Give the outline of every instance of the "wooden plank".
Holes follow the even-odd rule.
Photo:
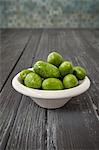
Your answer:
[[[68,37],[66,41],[66,46],[67,44],[69,48],[68,52],[69,50],[73,52],[72,53],[74,52],[75,55],[86,55],[86,53],[91,57],[97,61],[98,64],[99,62],[98,56],[99,54],[99,44],[98,35],[96,39],[93,33],[94,33],[94,30],[90,31],[92,30],[67,30],[66,29],[64,38]],[[99,31],[97,31],[97,35],[98,33]],[[63,33],[64,35],[64,32]]]
[[[85,67],[86,68],[88,68],[87,71],[89,77],[91,81],[91,86],[89,92],[90,95],[93,102],[93,106],[94,104],[95,106],[97,108],[98,114],[99,112],[99,101],[98,97],[99,91],[99,75],[98,77],[99,71],[99,67],[97,67],[97,65],[93,59],[92,59],[86,55],[82,56],[84,57],[79,56],[75,58],[78,63],[78,65],[81,65]]]
[[[87,72],[91,80],[92,85],[89,92],[90,92],[90,94],[94,104],[95,104],[98,110],[99,110],[99,105],[98,96],[97,96],[99,92],[99,75],[98,77],[99,71],[99,66],[98,68],[99,63],[99,59],[96,59],[95,59],[92,57],[93,55],[92,47],[90,45],[90,50],[88,44],[82,37],[82,33],[81,35],[80,32],[83,33],[83,32],[87,32],[87,30],[82,30],[84,31],[80,30],[72,30],[70,31],[66,30],[65,34],[66,34],[64,39],[66,39],[66,45],[63,45],[66,47],[67,44],[69,50],[71,53],[72,54],[68,56],[73,58],[72,59],[75,64],[76,65],[80,65],[86,68],[87,70]],[[94,52],[95,58],[97,57],[98,58],[98,55],[95,50]],[[89,30],[88,34],[90,32]],[[66,53],[67,55],[67,50]],[[75,60],[76,58],[76,62]]]
[[[48,125],[47,129],[48,141],[47,149],[50,150],[50,149],[53,150],[57,149],[58,150],[63,149],[61,150],[72,149],[80,149],[87,150],[85,149],[91,150],[89,149],[94,149],[98,150],[99,146],[99,133],[98,122],[93,114],[92,110],[89,105],[89,99],[84,93],[84,95],[74,98],[66,105],[62,108],[54,110],[49,110],[48,113]]]
[[[94,35],[96,40],[99,41],[99,29],[97,29],[89,31]],[[99,43],[99,42],[98,41],[98,43]]]
[[[46,128],[45,124],[46,120],[45,111],[43,108],[41,108],[34,103],[33,100],[32,100],[28,97],[23,96],[22,101],[19,108],[15,121],[12,132],[9,139],[6,149],[7,150],[11,149],[22,150],[28,149],[31,150],[36,150],[40,149],[41,150],[45,150],[46,148],[46,132],[45,128]]]
[[[4,85],[9,77],[10,74],[17,62],[19,58],[22,54],[24,50],[24,49],[26,46],[30,37],[31,37],[31,30],[22,30],[22,31],[18,29],[13,29],[7,30],[7,28],[5,32],[5,29],[1,35],[1,59],[0,64],[1,68],[1,72],[0,75],[1,73],[0,87],[0,91],[1,91]]]
[[[99,30],[77,30],[76,32],[74,31],[75,46],[73,47],[77,47],[78,50],[79,48],[78,56],[75,49],[75,58],[78,65],[81,65],[85,67],[86,69],[87,67],[87,72],[91,80],[91,87],[89,92],[92,100],[93,102],[93,106],[95,106],[95,110],[96,108],[98,114],[96,115],[99,115],[99,103],[98,99],[99,87],[99,76],[98,78],[99,70],[99,57],[98,59],[99,51]]]
[[[99,102],[98,98],[99,88],[99,75],[98,77],[99,71],[99,57],[98,59],[99,54],[98,51],[95,50],[98,50],[99,49],[98,44],[98,43],[97,38],[95,41],[95,37],[91,35],[88,37],[87,35],[85,39],[87,38],[89,39],[90,38],[91,40],[88,44],[87,40],[84,40],[84,38],[82,38],[82,34],[80,34],[79,40],[81,44],[80,43],[80,47],[84,47],[85,51],[86,50],[85,54],[84,54],[81,56],[77,56],[76,61],[77,59],[78,63],[82,65],[86,68],[87,68],[88,74],[91,80],[91,87],[89,92],[92,100],[93,101],[93,105],[95,105],[97,109],[99,111]],[[92,46],[91,48],[92,43],[92,39],[93,39],[93,42],[97,43],[96,46],[97,44],[97,49],[95,47],[94,51]],[[89,46],[87,45],[90,45],[90,49],[88,48]],[[88,33],[90,33],[89,31]],[[94,56],[93,54],[94,52]],[[99,115],[99,113],[98,111],[98,113]]]
[[[99,57],[98,59],[99,53],[99,37],[96,38],[94,35],[95,30],[94,32],[94,30],[90,31],[91,30],[81,31],[81,30],[78,32],[76,32],[76,39],[78,36],[78,40],[82,42],[83,48],[91,58],[93,58],[96,62],[99,67]],[[97,34],[99,34],[99,30],[98,29]]]
[[[24,68],[26,68],[30,67],[32,63],[32,59],[34,59],[34,58],[39,41],[41,36],[42,32],[41,30],[37,31],[38,30],[34,30],[30,32],[32,32],[32,36],[27,46],[24,51],[22,56],[21,57],[12,73],[9,78],[2,91],[0,96],[0,149],[3,150],[5,149],[8,139],[10,135],[11,130],[16,116],[17,115],[17,111],[21,101],[22,95],[16,92],[15,91],[12,87],[11,84],[12,78],[20,71]]]
[[[84,66],[88,69],[88,73],[92,72],[91,79],[94,75],[93,71],[89,68],[93,68],[88,64],[94,61],[93,66],[98,73],[97,65],[95,61],[91,57],[90,61],[87,57],[88,56],[88,52],[82,48],[87,46],[81,40],[77,40],[82,36],[80,34],[78,38],[78,31],[72,30],[47,30],[46,28],[40,40],[41,30],[33,30],[33,36],[25,50],[13,72],[10,77],[1,93],[0,110],[0,143],[1,149],[12,150],[14,149],[19,150],[27,149],[32,150],[47,150],[45,149],[52,150],[68,150],[75,149],[87,150],[91,149],[98,150],[99,148],[99,136],[98,119],[98,115],[94,114],[96,113],[93,108],[93,103],[92,98],[94,99],[94,91],[93,94],[93,98],[89,91],[77,97],[73,98],[63,107],[59,109],[53,110],[48,110],[41,108],[34,103],[30,98],[23,96],[21,101],[21,95],[14,91],[11,87],[11,80],[14,75],[22,69],[29,67],[36,61],[40,59],[46,60],[48,53],[54,50],[58,51],[63,55],[65,59],[73,60],[74,64],[79,64]],[[95,86],[97,89],[96,92],[98,95],[98,84],[95,83]],[[98,81],[98,76],[95,80]],[[94,86],[92,83],[92,90]]]
[[[58,150],[63,149],[61,150],[72,149],[84,149],[82,150],[89,149],[93,149],[97,150],[99,147],[99,135],[98,120],[91,103],[89,95],[89,91],[86,95],[85,93],[77,97],[70,99],[72,100],[65,105],[65,106],[59,109],[53,110],[48,110],[47,114],[48,118],[47,123],[47,149],[50,150]],[[60,52],[64,55],[65,59],[74,60],[72,61],[76,63],[74,64],[78,64],[78,60],[74,59],[78,56],[76,55],[83,56],[86,51],[84,51],[83,47],[81,47],[77,40],[75,40],[76,37],[75,36],[77,31],[64,30],[59,32],[58,37],[54,36],[53,35],[53,39],[58,39],[57,46],[62,51]],[[50,49],[55,46],[51,45],[51,39],[49,39],[49,41]],[[87,65],[87,69],[89,69]],[[79,64],[83,64],[81,63],[79,63]]]
[[[46,150],[46,130],[46,110],[42,108],[41,108],[34,103],[30,98],[23,96],[15,121],[10,137],[7,145],[6,150],[10,149],[23,150],[27,149],[32,150]],[[46,31],[46,29],[43,33],[39,43],[38,42],[38,46],[36,49],[36,53],[34,58],[33,61],[32,60],[30,56],[32,63],[40,59],[46,59],[48,51],[47,52],[48,46],[48,35]],[[33,45],[30,46],[33,47]]]

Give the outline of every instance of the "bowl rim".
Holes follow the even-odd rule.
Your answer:
[[[88,77],[87,76],[83,79],[85,80],[82,80],[82,83],[81,83],[77,86],[70,89],[58,90],[45,90],[35,89],[29,88],[25,86],[21,83],[19,78],[20,72],[12,79],[12,85],[15,90],[20,93],[27,96],[41,99],[43,98],[44,99],[54,99],[67,98],[76,96],[81,94],[85,92],[90,86],[90,81]],[[32,70],[32,68],[28,68],[28,70]]]

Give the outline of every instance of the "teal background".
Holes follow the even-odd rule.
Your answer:
[[[21,28],[19,27],[32,28],[44,28],[61,27],[65,28],[66,27],[75,28],[79,27],[80,28],[98,28],[99,26],[99,0],[0,0],[0,26],[1,28],[12,27]]]

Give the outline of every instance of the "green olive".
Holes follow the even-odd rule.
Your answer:
[[[20,79],[24,80],[27,75],[28,74],[32,72],[33,72],[33,71],[25,69],[26,70],[22,70],[20,73]]]
[[[79,80],[83,80],[84,79],[86,75],[86,71],[83,67],[79,66],[75,66],[73,69],[73,73]]]
[[[65,61],[59,66],[59,70],[62,76],[64,77],[65,75],[73,73],[73,66],[71,62],[69,61]]]
[[[58,53],[57,52],[53,52],[49,54],[47,58],[47,62],[52,64],[58,67],[63,61],[63,57]]]
[[[53,77],[57,78],[60,77],[60,73],[58,68],[55,66],[49,63],[43,61],[39,61],[35,63],[33,67],[34,67],[34,71],[38,74],[43,78],[52,78],[50,77],[55,78]]]
[[[47,90],[60,90],[64,89],[62,81],[58,80],[60,79],[54,78],[48,78],[44,80],[42,84],[42,89]]]
[[[72,74],[69,74],[65,76],[63,80],[63,84],[66,89],[72,88],[78,85],[78,81],[76,77]]]
[[[24,83],[27,87],[37,89],[41,88],[42,83],[42,79],[38,74],[34,73],[29,73],[26,77],[24,81]]]

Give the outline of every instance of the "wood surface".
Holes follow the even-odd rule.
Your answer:
[[[0,82],[0,150],[98,150],[99,148],[99,30],[80,29],[1,29],[0,32]],[[11,83],[14,76],[23,69],[30,67],[38,60],[46,60],[47,55],[52,51],[60,52],[66,60],[70,60],[76,65],[80,65],[86,68],[89,77],[91,81],[91,86],[89,90],[81,95],[71,99],[64,107],[57,109],[50,110],[41,108],[33,102],[30,98],[20,94],[13,89]]]

